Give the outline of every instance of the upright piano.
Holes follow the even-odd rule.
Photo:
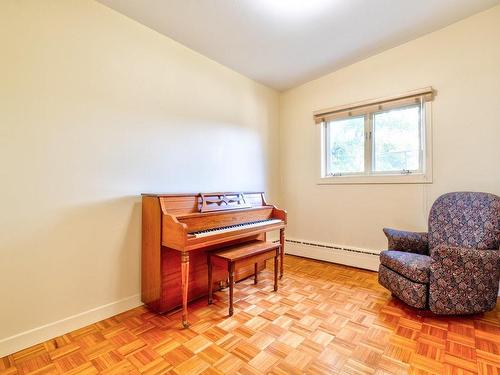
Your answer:
[[[188,327],[188,302],[208,294],[207,259],[207,252],[238,243],[255,240],[266,240],[266,232],[279,230],[281,247],[280,262],[280,279],[283,275],[283,258],[285,231],[287,216],[285,211],[267,203],[263,192],[242,193],[238,192],[219,193],[175,194],[142,194],[142,278],[141,297],[144,304],[153,311],[160,313],[167,312],[182,306],[182,325]],[[227,277],[225,270],[213,270],[214,286],[223,285]],[[254,274],[254,266],[235,270],[235,277],[237,281]],[[266,266],[260,263],[259,271]]]

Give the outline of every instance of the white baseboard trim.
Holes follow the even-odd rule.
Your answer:
[[[26,348],[91,324],[110,317],[139,306],[142,305],[139,293],[132,296],[97,307],[35,328],[12,336],[0,339],[0,358]]]
[[[293,239],[286,239],[285,249],[285,253],[302,257],[330,262],[369,270],[378,271],[379,263],[379,254],[377,251],[359,248],[349,247],[332,244],[313,241]],[[500,284],[499,286],[498,298],[500,296]]]
[[[286,239],[285,252],[287,254],[335,263],[341,264],[354,267],[377,271],[379,266],[379,253],[376,251],[352,247],[348,247],[329,243],[325,243],[313,241],[294,239]]]

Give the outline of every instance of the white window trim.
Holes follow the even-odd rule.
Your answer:
[[[320,150],[316,159],[316,166],[319,166],[317,185],[324,185],[351,184],[429,184],[433,182],[432,159],[432,102],[427,100],[423,105],[425,121],[424,132],[423,139],[424,137],[423,167],[422,173],[413,173],[405,175],[397,173],[376,173],[368,175],[353,175],[329,176],[325,176],[326,167],[325,148],[325,126],[315,126],[317,135],[316,136],[317,141],[321,145]]]

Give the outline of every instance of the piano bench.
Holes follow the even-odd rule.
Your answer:
[[[227,267],[229,275],[229,316],[233,316],[233,300],[234,278],[234,272],[236,267],[244,267],[254,264],[254,284],[257,284],[258,263],[269,259],[274,258],[274,291],[278,291],[278,258],[280,254],[280,244],[257,240],[223,248],[217,251],[209,252],[207,256],[208,270],[208,304],[212,304],[213,287],[212,266],[218,264]]]

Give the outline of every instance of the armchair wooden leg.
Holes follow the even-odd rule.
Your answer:
[[[210,254],[207,255],[208,269],[208,304],[212,304],[213,302],[212,298],[213,296],[213,282],[212,263]]]
[[[230,261],[228,269],[229,273],[229,316],[233,316],[233,299],[234,279],[234,263]]]

